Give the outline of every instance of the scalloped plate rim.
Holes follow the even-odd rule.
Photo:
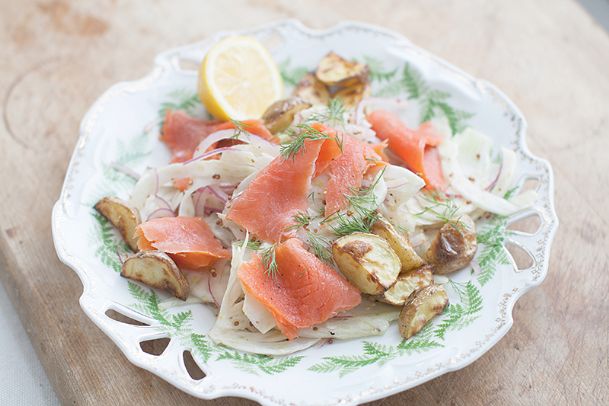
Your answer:
[[[90,284],[87,268],[75,257],[68,253],[59,238],[60,223],[66,215],[64,206],[68,191],[68,181],[73,177],[80,150],[86,141],[86,127],[94,123],[95,114],[103,102],[117,92],[127,86],[142,85],[162,74],[165,69],[170,67],[167,56],[177,53],[181,50],[211,43],[224,36],[237,33],[244,34],[268,30],[284,25],[290,25],[300,31],[313,36],[321,36],[331,34],[349,28],[357,28],[384,34],[409,47],[414,49],[437,63],[481,87],[485,87],[498,95],[518,117],[522,124],[518,143],[524,154],[545,167],[548,174],[548,201],[549,211],[547,241],[539,277],[535,280],[527,279],[523,286],[511,294],[505,304],[506,321],[484,345],[480,346],[467,357],[445,368],[393,386],[351,396],[347,401],[343,400],[341,404],[357,404],[387,397],[412,388],[446,373],[462,369],[477,360],[501,340],[513,325],[513,307],[520,297],[543,282],[548,272],[551,248],[559,223],[554,204],[554,177],[552,167],[548,160],[539,157],[531,153],[526,142],[527,123],[525,117],[508,96],[488,81],[475,78],[441,58],[417,46],[402,34],[374,25],[356,21],[346,20],[326,29],[311,29],[296,19],[286,19],[244,30],[228,30],[220,31],[202,40],[161,52],[154,59],[154,67],[149,73],[140,79],[118,82],[105,91],[91,106],[83,118],[79,128],[79,136],[68,166],[60,195],[52,210],[52,228],[53,240],[59,259],[77,274],[83,285],[83,292],[79,300],[82,309],[93,322],[116,344],[131,363],[152,373],[176,387],[193,396],[204,399],[213,399],[226,396],[235,396],[249,399],[265,404],[285,404],[282,399],[276,399],[273,395],[251,389],[215,388],[212,383],[208,384],[210,390],[205,392],[196,391],[197,384],[184,384],[173,376],[167,376],[155,366],[155,359],[143,357],[138,353],[131,351],[122,339],[113,333],[111,324],[97,314],[89,303],[94,298],[90,293]],[[332,404],[342,400],[336,398],[331,398]]]

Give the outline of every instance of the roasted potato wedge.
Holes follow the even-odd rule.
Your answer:
[[[432,241],[426,253],[426,259],[434,268],[434,273],[442,275],[456,271],[463,268],[469,264],[475,255],[477,248],[475,225],[474,221],[467,215],[463,215],[457,220],[446,223],[440,229]]]
[[[134,252],[138,252],[136,229],[140,222],[140,218],[139,213],[136,209],[129,207],[127,203],[115,197],[104,197],[95,205],[95,209],[109,221],[112,225],[118,229],[124,240]]]
[[[400,260],[402,273],[419,268],[425,264],[425,261],[417,254],[407,238],[397,232],[393,226],[384,217],[380,217],[372,227],[371,231],[387,241]]]
[[[425,265],[420,268],[400,274],[394,284],[389,289],[385,291],[381,300],[392,305],[404,305],[412,294],[419,290],[431,285],[433,282],[433,277],[431,267],[427,265]]]
[[[314,105],[327,105],[330,100],[330,94],[326,86],[316,78],[315,74],[309,73],[304,76],[295,88],[292,95],[298,97]]]
[[[416,292],[403,307],[398,320],[398,325],[400,333],[403,338],[407,339],[418,333],[430,320],[437,315],[442,313],[448,304],[448,296],[444,288],[440,285],[431,285]]]
[[[312,104],[301,98],[297,97],[291,97],[277,101],[267,108],[262,117],[265,127],[274,134],[283,131],[288,128],[293,121],[295,114],[312,106]]]
[[[362,99],[370,94],[370,88],[367,84],[365,85],[355,85],[340,89],[332,97],[340,99],[343,103],[345,107],[350,108],[355,108]]]
[[[319,63],[315,75],[323,83],[328,86],[350,87],[356,85],[365,85],[368,81],[368,65],[360,63],[348,61],[337,54],[333,52],[329,52]]]
[[[354,233],[337,239],[332,246],[332,251],[334,260],[343,274],[357,287],[364,293],[372,295],[379,295],[394,284],[400,271],[400,260],[385,240],[374,234],[362,233]]]
[[[141,251],[136,254],[126,259],[122,266],[121,276],[137,281],[141,282],[151,287],[166,290],[170,292],[176,297],[182,300],[186,300],[190,291],[190,287],[188,281],[174,262],[168,255],[160,251]]]

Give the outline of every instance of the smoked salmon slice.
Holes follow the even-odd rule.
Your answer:
[[[191,186],[193,182],[192,178],[188,177],[184,177],[186,178],[182,178],[174,179],[172,183],[173,187],[180,191],[180,192],[184,192],[186,190]]]
[[[341,147],[342,139],[338,139],[336,131],[333,129],[320,123],[314,123],[310,126],[336,140],[336,142],[324,142],[318,155],[316,162],[315,172],[313,176],[315,178],[327,169],[334,159],[342,153]]]
[[[383,110],[377,110],[366,116],[376,134],[381,140],[388,140],[390,150],[403,160],[407,167],[425,180],[427,188],[434,189],[442,189],[446,186],[441,168],[440,157],[435,147],[441,142],[441,138],[434,133],[430,123],[423,123],[417,131],[410,130],[400,119],[397,115]]]
[[[306,140],[303,147],[293,157],[287,158],[279,156],[263,169],[245,190],[233,200],[227,215],[228,219],[245,228],[259,239],[270,242],[279,242],[284,237],[294,235],[295,231],[289,228],[295,224],[293,217],[300,212],[307,211],[307,200],[317,159],[325,143],[337,144],[335,139],[321,139],[319,140]]]
[[[390,161],[385,151],[388,145],[388,142],[389,141],[385,140],[380,143],[368,146],[372,149],[372,150],[381,160],[382,161],[386,163]]]
[[[365,158],[365,153],[363,144],[348,135],[343,135],[343,149],[342,153],[328,165],[327,171],[329,178],[326,188],[325,197],[326,202],[325,213],[326,217],[336,212],[345,208],[348,204],[347,195],[351,194],[361,187],[362,181],[368,164]]]
[[[434,147],[439,145],[442,141],[441,137],[434,129],[432,124],[428,121],[421,124],[418,129],[417,132],[418,135],[425,140],[426,146]]]
[[[307,328],[325,321],[342,311],[348,310],[358,305],[361,301],[361,293],[335,270],[308,251],[300,240],[292,237],[276,247],[275,252],[277,271],[274,276],[267,275],[260,257],[256,253],[251,261],[243,263],[238,270],[238,276],[246,293],[252,296],[272,314],[281,332],[290,339],[297,338],[299,329]]]
[[[139,225],[136,232],[139,238],[138,247],[142,250],[152,250],[157,249],[166,253],[175,261],[178,266],[190,269],[197,269],[209,266],[219,259],[230,257],[230,252],[222,247],[220,243],[215,237],[207,224],[200,217],[164,217],[150,220]]]
[[[183,162],[192,158],[195,150],[202,140],[212,133],[222,130],[231,129],[235,129],[236,125],[232,122],[223,122],[215,120],[204,120],[192,117],[182,111],[176,110],[177,111],[167,110],[162,129],[160,138],[168,147],[172,153],[172,162]],[[243,130],[260,137],[270,142],[278,143],[278,139],[264,126],[262,120],[245,120],[240,123]],[[214,145],[213,148],[232,145],[238,143],[238,140],[221,140],[222,145]]]
[[[250,133],[258,136],[270,142],[275,143],[279,143],[278,138],[273,135],[264,125],[262,120],[245,120],[238,123],[242,128],[244,130]],[[235,123],[229,121],[218,124],[215,131],[223,130],[228,129],[235,129],[236,127]]]
[[[191,117],[183,111],[175,110],[177,111],[167,110],[160,137],[161,141],[165,143],[172,153],[172,162],[183,162],[191,159],[196,148],[202,140],[210,134],[216,131],[217,126],[222,123],[218,121],[203,120]]]
[[[427,146],[424,153],[423,158],[423,164],[424,172],[426,176],[426,184],[428,181],[431,187],[439,190],[443,190],[446,185],[442,170],[441,161],[440,155],[437,147],[431,147]]]
[[[347,195],[352,194],[361,187],[364,176],[369,168],[379,168],[384,166],[381,156],[378,155],[372,146],[364,143],[348,135],[342,135],[342,153],[330,162],[326,171],[329,175],[329,179],[326,187],[325,196],[326,203],[325,212],[326,217],[338,211],[346,208],[348,204]]]

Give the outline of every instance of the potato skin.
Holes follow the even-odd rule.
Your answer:
[[[425,265],[425,261],[417,254],[407,238],[398,233],[392,225],[384,217],[380,217],[372,227],[372,233],[384,238],[398,256],[400,260],[402,272],[407,272]]]
[[[136,229],[140,222],[140,218],[139,213],[136,209],[129,207],[127,203],[115,197],[104,197],[94,206],[97,211],[107,219],[112,225],[118,229],[124,240],[133,252],[138,252]]]
[[[186,300],[190,291],[190,287],[188,281],[174,262],[168,255],[160,251],[141,251],[136,254],[126,259],[122,266],[121,276],[130,279],[141,282],[151,287],[166,290],[170,292],[176,297],[182,300]]]
[[[384,292],[381,301],[394,305],[404,305],[417,291],[433,284],[432,266],[425,265],[423,267],[406,272],[402,272],[398,277],[394,285]]]
[[[337,239],[332,246],[332,251],[334,260],[346,278],[364,293],[372,295],[380,295],[395,282],[400,270],[400,264],[399,259],[385,240],[373,234],[363,233],[354,233]]]
[[[317,79],[315,75],[311,73],[307,73],[300,81],[295,88],[292,94],[314,105],[327,105],[331,98],[329,91],[325,85]]]
[[[368,79],[369,70],[367,65],[361,63],[349,61],[345,59],[333,52],[329,52],[319,63],[315,75],[321,82],[328,86],[348,87],[360,84],[366,84]]]
[[[304,76],[294,90],[292,95],[297,96],[310,102],[315,105],[327,105],[331,99],[335,98],[340,99],[347,108],[355,108],[359,102],[370,93],[369,76],[369,67],[365,64],[346,60],[334,52],[330,52],[323,57],[314,73],[309,73]]]
[[[398,325],[400,333],[403,338],[407,339],[418,333],[425,325],[437,315],[442,313],[448,304],[448,296],[442,285],[431,285],[416,292],[404,306],[400,314],[398,321]]]
[[[295,114],[312,106],[312,104],[301,98],[297,97],[290,97],[290,98],[279,100],[269,106],[262,116],[265,127],[273,134],[283,131],[288,128],[294,119]]]
[[[343,88],[337,91],[332,97],[340,99],[343,103],[345,107],[350,108],[355,108],[363,98],[368,96],[370,93],[370,88],[368,84],[355,84],[348,87]]]
[[[467,266],[474,257],[477,249],[477,241],[476,237],[475,224],[469,216],[465,215],[456,222],[447,223],[442,226],[436,235],[426,253],[426,258],[428,262],[434,266],[434,273],[444,275],[461,269]]]

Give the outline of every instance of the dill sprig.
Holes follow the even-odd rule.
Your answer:
[[[312,218],[303,212],[299,212],[293,216],[294,224],[285,229],[288,230],[296,230],[302,228],[306,230],[307,240],[310,248],[318,258],[326,262],[331,262],[332,258],[332,255],[329,248],[330,246],[330,241],[326,238],[311,231],[305,228],[310,225]]]
[[[334,98],[329,101],[327,109],[327,120],[331,123],[339,124],[344,122],[345,108],[344,104],[342,100],[338,98]]]
[[[383,175],[384,170],[378,174],[376,179],[370,186],[356,190],[352,190],[351,194],[346,196],[350,209],[345,213],[337,212],[325,219],[324,221],[335,220],[335,224],[331,226],[335,234],[339,236],[349,235],[355,232],[369,232],[374,224],[378,219],[379,215],[376,209],[376,198],[374,194],[374,190]]]
[[[518,186],[516,186],[506,191],[503,197],[504,199],[509,200],[515,195],[518,190]]]
[[[331,139],[328,135],[306,124],[300,124],[295,127],[301,130],[299,134],[293,139],[289,142],[280,145],[280,154],[286,159],[290,158],[294,158],[299,151],[304,148],[306,140],[314,140]]]
[[[458,215],[459,208],[456,204],[454,200],[444,196],[442,196],[436,192],[432,192],[422,198],[432,205],[426,207],[421,211],[414,215],[420,218],[426,214],[430,214],[442,222],[450,225],[454,227],[459,231],[463,230],[464,226]]]
[[[385,171],[384,167],[377,175],[373,183],[366,187],[364,187],[354,191],[352,189],[352,194],[346,196],[347,199],[351,206],[356,209],[368,208],[369,209],[375,206],[377,202],[374,193],[375,188],[376,188],[383,176]]]
[[[370,232],[372,225],[378,220],[378,213],[375,211],[370,211],[366,210],[365,212],[343,213],[336,213],[336,223],[331,226],[334,233],[338,236],[342,236],[349,235],[356,232],[362,232],[366,233]]]
[[[246,246],[247,246],[248,249],[255,251],[259,250],[261,246],[261,242],[256,240],[249,240]]]
[[[328,103],[324,112],[314,113],[309,116],[306,121],[309,122],[323,122],[328,123],[332,125],[345,125],[345,114],[346,112],[344,104],[342,100],[338,98],[332,98]]]
[[[248,240],[247,245],[246,243],[246,248],[252,250],[252,251],[256,251],[260,249],[262,243],[260,241],[256,240]],[[233,242],[233,244],[240,247],[242,246],[244,241],[240,240],[237,240]]]
[[[247,132],[245,123],[241,121],[233,119],[230,120],[235,127],[234,132],[231,138],[235,139],[239,139],[240,136],[246,132]]]
[[[311,231],[307,231],[307,237],[309,245],[315,256],[322,260],[322,261],[330,263],[332,260],[332,254],[330,250],[330,241],[326,238]]]
[[[301,212],[296,213],[292,218],[294,222],[294,224],[286,228],[286,231],[295,230],[306,227],[310,224],[311,220],[311,217],[305,213]]]
[[[276,244],[272,244],[272,245],[262,250],[260,254],[265,271],[268,276],[275,277],[277,273],[278,268],[276,260]]]

